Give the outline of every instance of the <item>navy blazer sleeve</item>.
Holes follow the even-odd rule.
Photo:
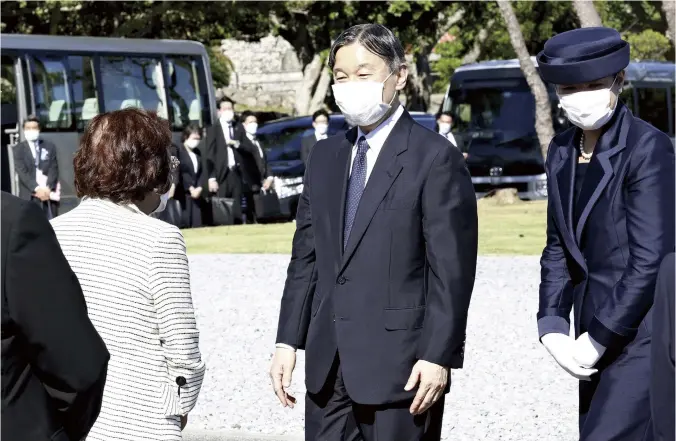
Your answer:
[[[317,280],[315,265],[316,260],[310,200],[310,155],[305,173],[303,190],[297,207],[296,224],[296,230],[293,238],[291,259],[287,271],[287,275],[281,305],[276,343],[283,343],[300,349],[304,348],[310,321],[311,304]]]
[[[56,190],[58,179],[58,162],[57,155],[56,146],[50,142],[45,142],[45,148],[48,148],[49,152],[49,164],[47,174],[47,187],[53,190]]]
[[[19,143],[13,147],[15,171],[17,174],[22,184],[27,187],[33,192],[38,186],[36,179],[36,174],[34,170],[32,171],[27,167],[25,155],[29,148],[26,141]]]
[[[574,299],[573,288],[559,231],[555,223],[554,214],[555,209],[550,200],[547,207],[547,217],[546,244],[540,260],[541,270],[541,281],[539,289],[539,310],[537,316],[538,333],[540,338],[544,335],[550,333],[560,333],[568,335],[570,330],[570,313],[572,309]],[[551,185],[550,174],[550,158],[554,153],[550,143],[546,166],[548,189]]]
[[[79,283],[62,252],[54,232],[40,209],[34,204],[26,204],[18,217],[9,240],[4,246],[8,247],[5,291],[11,318],[20,329],[27,346],[26,352],[46,392],[53,400],[55,412],[59,416],[70,439],[78,440],[86,436],[99,414],[106,377],[109,354],[104,343],[89,319],[85,302]]]
[[[617,342],[633,337],[643,319],[653,304],[655,284],[659,267],[664,257],[674,249],[675,237],[675,197],[674,148],[669,138],[663,133],[652,129],[641,137],[629,160],[629,169],[624,186],[624,196],[626,208],[626,224],[629,246],[629,253],[625,271],[603,304],[598,305],[588,331],[593,338],[604,346],[610,346]]]
[[[419,359],[450,368],[461,368],[463,364],[465,337],[469,304],[475,280],[478,240],[478,223],[476,198],[470,176],[461,153],[456,148],[447,148],[445,144],[433,161],[422,194],[423,232],[425,240],[427,261],[429,266],[424,324],[417,352]]]

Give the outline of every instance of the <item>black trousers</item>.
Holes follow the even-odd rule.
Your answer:
[[[376,406],[358,404],[351,400],[344,385],[338,355],[322,390],[316,394],[306,394],[305,441],[440,441],[444,402],[444,396],[423,415],[411,415],[409,411],[412,400]]]

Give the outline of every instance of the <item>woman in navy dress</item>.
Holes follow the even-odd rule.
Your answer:
[[[555,85],[561,104],[573,126],[555,137],[550,145],[546,162],[549,196],[546,246],[542,254],[538,330],[542,343],[565,371],[579,380],[579,419],[580,439],[584,441],[645,441],[653,439],[649,396],[652,305],[658,269],[664,256],[674,250],[674,148],[667,135],[632,114],[619,98],[630,53],[629,44],[614,30],[606,28],[583,28],[559,34],[549,40],[537,58],[541,76],[546,81]],[[574,315],[575,339],[569,336],[571,310]]]

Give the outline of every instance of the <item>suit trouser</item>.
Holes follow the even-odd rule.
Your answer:
[[[375,406],[354,403],[350,398],[344,384],[338,356],[337,356],[323,388],[318,394],[306,394],[305,441],[440,441],[444,402],[444,396],[422,415],[412,416],[409,411],[412,400],[397,403]]]
[[[651,387],[650,394],[655,441],[671,441],[676,439],[675,420],[675,405],[674,330],[674,314],[675,280],[674,255],[670,254],[664,261],[658,277],[653,310],[653,324],[651,354]]]
[[[649,390],[650,380],[650,360],[651,338],[649,313],[647,318],[640,326],[636,337],[627,345],[617,349],[609,348],[596,365],[598,373],[592,376],[591,381],[579,381],[579,413],[580,441],[650,441],[654,440],[651,419]]]

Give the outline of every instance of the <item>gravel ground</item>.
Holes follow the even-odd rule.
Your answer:
[[[491,441],[504,440],[533,441],[563,441],[577,439],[577,383],[559,368],[537,341],[535,321],[539,267],[537,257],[480,257],[476,284],[470,309],[464,369],[453,371],[451,392],[447,400],[442,439],[457,441]],[[267,373],[274,346],[279,303],[283,287],[288,256],[278,255],[191,255],[192,289],[201,336],[200,348],[207,365],[207,374],[197,406],[190,415],[189,426],[193,430],[227,431],[294,436],[303,434],[304,353],[300,351],[292,386],[300,405],[292,410],[282,408],[273,394]]]

